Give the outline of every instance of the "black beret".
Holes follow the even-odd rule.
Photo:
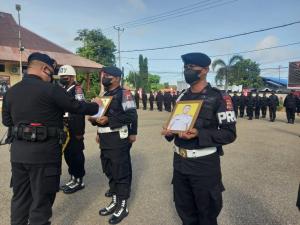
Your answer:
[[[121,77],[122,75],[122,71],[118,68],[114,66],[106,66],[108,67],[104,67],[103,66],[102,71],[112,76],[117,77]]]
[[[54,70],[55,70],[56,66],[56,61],[48,56],[47,54],[43,54],[38,52],[35,52],[30,55],[29,54],[28,61],[28,65],[31,61],[35,60],[40,61],[46,64]]]
[[[188,53],[181,56],[181,57],[185,65],[190,64],[198,65],[198,66],[202,67],[206,67],[210,65],[211,63],[211,59],[206,54],[200,53]]]

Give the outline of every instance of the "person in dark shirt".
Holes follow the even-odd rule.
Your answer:
[[[249,118],[247,119],[252,120],[253,118],[253,110],[255,106],[255,100],[252,95],[252,92],[249,92],[248,94],[246,103],[247,107],[247,114]]]
[[[297,110],[298,102],[299,101],[297,97],[294,93],[294,90],[292,90],[286,97],[284,100],[283,106],[286,108],[286,115],[288,123],[293,124],[294,124],[295,118],[295,114]],[[298,112],[299,114],[299,111]]]
[[[207,225],[217,225],[217,218],[222,208],[222,192],[224,188],[221,177],[220,157],[223,153],[222,145],[232,143],[236,138],[236,120],[231,99],[226,93],[210,86],[206,79],[211,61],[209,57],[202,53],[190,53],[182,56],[184,64],[184,74],[186,82],[190,84],[190,88],[180,95],[180,101],[201,100],[203,103],[193,129],[178,133],[173,133],[165,127],[162,131],[162,135],[170,142],[174,140],[173,183],[174,200],[176,209],[184,225],[192,225],[196,224]]]
[[[150,91],[149,102],[150,106],[150,110],[153,111],[154,100],[154,96],[152,91]]]
[[[264,92],[263,95],[260,100],[261,104],[261,106],[262,118],[266,118],[266,114],[268,103],[268,98],[266,96],[266,92]]]
[[[172,97],[169,91],[166,91],[164,94],[163,99],[165,110],[165,111],[170,112],[171,112],[172,98]]]
[[[239,102],[239,96],[237,96],[237,92],[235,90],[233,97],[232,95],[232,99],[234,110],[236,117],[238,116],[238,112]]]
[[[147,108],[147,102],[148,98],[147,100],[147,95],[145,91],[143,89],[142,94],[142,96],[143,110],[146,110]]]
[[[127,202],[130,196],[132,177],[132,172],[130,150],[132,143],[136,140],[137,128],[137,113],[134,101],[130,91],[122,88],[120,84],[122,72],[119,68],[111,66],[102,68],[102,83],[105,88],[104,96],[112,96],[112,100],[104,116],[96,119],[89,118],[93,125],[98,125],[98,136],[101,153],[101,162],[103,171],[109,180],[109,191],[105,194],[111,193],[112,197],[111,203],[106,207],[99,210],[99,214],[102,216],[112,215],[109,220],[109,224],[116,224],[122,221],[128,214]]]
[[[140,97],[138,92],[136,89],[134,97],[135,99],[136,108],[139,109],[139,105]]]
[[[177,101],[178,96],[176,91],[173,91],[172,98],[172,110],[174,110],[176,103],[176,99]]]
[[[11,224],[29,224],[33,225],[50,224],[49,220],[52,215],[52,206],[55,199],[56,193],[59,189],[60,176],[61,172],[62,146],[65,139],[63,129],[63,116],[64,112],[68,112],[76,114],[85,114],[92,115],[97,113],[102,101],[94,100],[98,103],[88,103],[70,98],[64,89],[57,85],[51,84],[56,65],[55,60],[51,59],[48,55],[39,53],[32,53],[28,58],[28,67],[26,76],[18,83],[9,89],[4,97],[2,109],[2,123],[9,128],[10,132],[12,177],[11,182],[13,193],[11,204]]]
[[[269,110],[270,118],[270,122],[274,122],[276,118],[276,114],[277,108],[279,105],[279,100],[277,96],[276,96],[274,91],[271,92],[273,93],[269,96],[268,100]]]
[[[239,96],[239,105],[240,117],[242,118],[244,117],[246,102],[247,98],[242,91],[240,98]]]
[[[162,111],[163,107],[162,109],[163,105],[163,96],[161,91],[158,91],[157,95],[156,96],[156,102],[158,111]]]
[[[254,109],[255,107],[255,119],[259,119],[260,115],[261,101],[261,97],[260,97],[258,92],[257,92],[255,97],[254,99],[255,105]]]

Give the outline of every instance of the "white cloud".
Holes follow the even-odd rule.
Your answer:
[[[127,0],[129,3],[131,5],[135,8],[139,10],[143,10],[144,11],[146,7],[146,6],[143,0]]]

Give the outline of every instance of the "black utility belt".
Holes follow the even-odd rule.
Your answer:
[[[31,142],[41,142],[45,141],[50,138],[55,138],[59,139],[59,143],[62,144],[65,142],[66,138],[66,134],[63,129],[62,129],[55,127],[51,127],[45,126],[39,123],[34,123],[26,124],[22,123],[17,126],[12,127],[11,130],[11,136],[19,140],[23,140]]]

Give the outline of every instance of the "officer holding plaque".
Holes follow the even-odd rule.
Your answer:
[[[200,110],[193,113],[195,120],[193,126],[184,131],[175,131],[168,129],[169,124],[163,128],[162,133],[169,142],[174,141],[173,180],[173,186],[175,206],[178,214],[184,225],[200,224],[203,225],[216,225],[218,216],[222,208],[222,192],[224,188],[221,177],[220,157],[223,153],[222,145],[232,143],[236,138],[236,119],[231,98],[228,94],[210,86],[206,79],[211,59],[206,55],[202,53],[190,53],[182,56],[184,64],[184,74],[186,82],[190,84],[190,88],[183,92],[178,98],[178,103],[186,101],[201,102]]]

